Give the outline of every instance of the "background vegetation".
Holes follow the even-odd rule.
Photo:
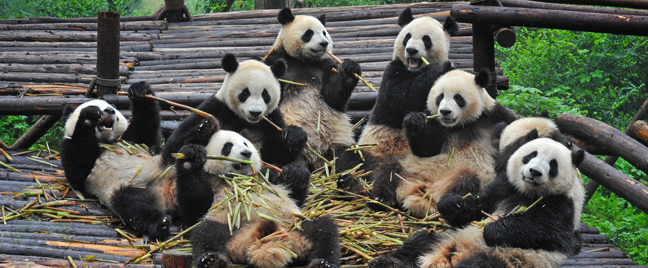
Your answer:
[[[499,102],[525,116],[533,116],[543,109],[548,109],[554,118],[564,112],[595,118],[622,130],[648,96],[646,85],[648,78],[648,37],[618,36],[606,34],[552,30],[532,29],[516,27],[518,40],[512,48],[497,47],[496,55],[505,73],[510,79],[511,88],[507,91],[500,91]],[[584,209],[583,221],[600,229],[611,241],[625,250],[639,264],[648,264],[648,216],[608,190],[601,188]],[[97,11],[107,9],[106,0],[1,0],[0,5],[0,18],[17,18],[43,16],[66,17],[81,17],[96,16]],[[10,145],[37,120],[38,116],[0,116],[0,139]],[[124,15],[145,15],[158,8],[164,0],[115,0],[117,10]],[[385,4],[416,2],[421,0],[306,0],[305,4],[310,7]],[[221,7],[222,0],[186,0],[193,14],[217,12]],[[644,183],[648,183],[648,175],[621,159],[615,164],[616,168]],[[62,133],[62,124],[58,122],[55,128],[37,142],[57,149]],[[254,9],[254,0],[236,0],[232,11]]]

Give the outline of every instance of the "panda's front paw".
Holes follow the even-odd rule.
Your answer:
[[[362,187],[359,180],[355,178],[349,173],[342,173],[338,178],[336,184],[338,189],[339,189],[355,193],[357,193],[362,190]]]
[[[388,209],[383,205],[386,205],[392,208],[397,208],[398,204],[398,202],[394,195],[392,196],[388,194],[374,193],[373,192],[370,196],[371,199],[378,202],[374,202],[370,201],[367,203],[367,207],[372,210],[377,211],[388,211]]]
[[[219,125],[217,119],[214,117],[203,117],[205,118],[200,118],[198,122],[197,122],[189,129],[188,134],[191,138],[189,140],[190,142],[198,144],[205,146],[210,141],[212,135],[219,130]]]
[[[102,113],[98,106],[89,106],[85,108],[80,112],[79,121],[80,122],[81,122],[85,125],[91,127],[95,126],[100,120],[102,116]]]
[[[149,148],[148,150],[151,155],[157,155],[161,154],[163,150],[162,146],[158,145],[154,145],[150,147]]]
[[[131,85],[128,90],[129,98],[132,100],[140,98],[144,98],[145,94],[153,95],[153,92],[149,83],[145,81],[141,81]]]
[[[184,158],[176,160],[176,166],[177,170],[184,170],[188,171],[197,169],[203,167],[206,161],[207,154],[206,149],[202,146],[194,144],[189,144],[182,147],[179,152],[180,154],[184,154]]]
[[[282,137],[288,146],[291,151],[300,150],[300,152],[306,143],[308,138],[306,133],[301,127],[295,126],[287,126],[282,129]]]
[[[437,209],[442,216],[450,225],[455,226],[462,226],[468,223],[472,220],[472,216],[475,209],[474,205],[470,206],[476,202],[477,202],[477,197],[473,195],[468,196],[464,197],[458,194],[454,193],[450,193],[443,195],[437,203]]]
[[[312,259],[307,267],[308,268],[340,268],[339,263],[337,263],[331,262],[324,259]]]
[[[405,117],[403,122],[403,126],[406,131],[411,134],[415,134],[422,131],[426,128],[428,120],[426,114],[422,112],[411,112]]]
[[[347,76],[351,76],[355,77],[354,73],[355,74],[361,75],[362,74],[361,67],[358,63],[354,61],[349,59],[345,59],[340,66],[343,75]]]
[[[195,262],[197,268],[231,268],[232,264],[228,256],[222,253],[218,252],[206,252],[197,258]]]
[[[292,189],[300,189],[298,190],[304,189],[308,187],[310,182],[310,173],[308,169],[305,165],[301,164],[290,164],[283,167],[283,176],[285,179],[286,184],[290,185]]]
[[[411,267],[402,261],[392,256],[388,255],[382,255],[373,259],[368,263],[368,267],[371,268],[398,268]]]
[[[169,235],[169,230],[171,223],[171,215],[164,215],[159,219],[151,224],[148,229],[146,233],[146,239],[151,241],[149,242],[161,241],[165,240]]]

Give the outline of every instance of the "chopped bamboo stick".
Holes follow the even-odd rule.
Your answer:
[[[3,156],[4,155],[8,162],[14,161],[13,160],[1,147],[0,149],[0,154],[1,152]]]
[[[166,103],[166,104],[184,109],[188,110],[204,117],[213,117],[213,115],[207,113],[189,106],[184,105],[174,102],[163,99],[155,96],[149,95],[145,95],[146,98],[154,99],[155,100]],[[117,95],[128,95],[128,93],[126,92],[117,92]]]
[[[205,157],[207,158],[206,159],[218,160],[222,160],[235,162],[248,165],[252,165],[253,163],[252,161],[248,160],[244,160],[226,157],[227,156],[215,156],[209,155]],[[177,159],[186,159],[186,157],[184,154],[180,153],[176,153],[172,154],[172,156]]]
[[[422,56],[421,59],[426,65],[429,65],[430,64],[425,57]]]
[[[283,131],[281,127],[277,126],[276,124],[266,117],[264,116],[262,116],[262,118],[274,127],[279,131],[281,132]]]
[[[155,248],[143,255],[130,260],[125,263],[125,265],[131,263],[131,260],[133,264],[137,264],[144,260],[145,259],[150,257],[152,253],[154,253],[160,250],[165,248],[168,244],[184,235],[203,222],[201,221],[184,230],[176,235],[170,239],[160,244]]]
[[[306,86],[309,84],[301,83],[296,82],[283,79],[276,79],[280,82],[301,86]]]
[[[144,168],[140,165],[138,165],[138,169],[137,170],[130,180],[128,182],[129,184],[132,183],[132,182],[142,170]]]
[[[369,83],[359,75],[356,73],[354,73],[354,76],[364,83],[365,85],[374,91],[378,92],[377,91],[373,84]],[[329,51],[327,49],[326,53],[334,59],[338,64],[342,64],[342,61],[334,55]],[[334,71],[335,71],[337,72],[338,71],[334,69]]]
[[[14,172],[18,173],[22,173],[21,171],[1,161],[0,162],[0,166],[2,166]]]
[[[455,147],[453,147],[450,155],[448,161],[447,166],[450,166],[451,161],[454,153],[455,151]]]
[[[263,161],[262,160],[262,165],[267,168],[275,171],[279,173],[279,174],[283,174],[283,170],[280,168],[274,165],[267,163]]]
[[[262,61],[265,62],[270,55],[274,52],[275,48],[273,47],[272,47],[269,52],[265,55]]]
[[[427,119],[432,119],[437,118],[441,116],[440,114],[436,114],[436,115],[427,116],[426,120]]]

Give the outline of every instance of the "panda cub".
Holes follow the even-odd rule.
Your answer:
[[[522,146],[510,157],[505,172],[499,173],[497,178],[478,194],[480,199],[464,199],[459,195],[453,195],[453,210],[443,215],[445,219],[457,216],[471,215],[473,221],[484,218],[482,210],[497,219],[485,224],[484,228],[474,225],[437,234],[426,231],[419,232],[405,242],[403,246],[389,255],[379,257],[370,262],[371,267],[558,267],[573,254],[575,245],[572,237],[574,230],[574,219],[578,217],[576,207],[582,205],[576,204],[572,192],[573,187],[580,184],[576,169],[584,160],[584,152],[580,150],[573,152],[560,143],[548,138],[538,138],[536,131],[528,134],[533,139]],[[517,211],[522,206],[530,208],[523,212]]]
[[[501,121],[511,120],[503,107],[490,97],[484,88],[488,86],[490,80],[489,73],[484,70],[475,75],[459,70],[452,70],[448,64],[444,73],[437,81],[427,97],[427,107],[431,114],[439,117],[427,120],[427,113],[415,112],[408,114],[404,121],[403,125],[411,153],[403,158],[378,167],[374,171],[375,183],[370,197],[392,207],[402,206],[416,216],[421,217],[436,212],[436,203],[443,194],[451,192],[463,195],[472,192],[477,192],[496,176],[493,167],[497,151],[491,143],[494,125]],[[368,204],[372,209],[385,209],[377,205]]]
[[[266,62],[272,64],[278,60],[283,59],[287,64],[288,68],[283,78],[291,81],[308,84],[304,86],[283,83],[280,107],[287,125],[294,125],[302,127],[308,136],[308,145],[320,154],[330,159],[336,151],[340,152],[354,144],[354,139],[350,119],[346,112],[346,105],[358,81],[353,73],[361,74],[361,66],[351,60],[345,60],[340,66],[325,52],[332,49],[332,41],[324,26],[325,22],[325,15],[321,15],[319,19],[311,16],[293,15],[290,9],[286,8],[280,11],[278,15],[278,21],[283,25],[273,46],[272,53],[267,57]],[[304,149],[300,157],[301,162],[308,164],[313,168],[320,166],[323,162],[314,154]]]
[[[306,133],[299,127],[285,124],[283,116],[278,106],[280,99],[281,90],[277,78],[284,74],[286,67],[284,60],[278,60],[270,67],[257,60],[249,60],[239,63],[233,54],[226,54],[222,59],[222,66],[227,73],[222,86],[218,92],[201,103],[198,109],[213,115],[218,119],[220,128],[237,132],[245,136],[252,141],[255,146],[259,147],[263,160],[272,164],[283,166],[294,161],[299,156],[307,139]],[[174,131],[165,146],[165,155],[170,159],[170,154],[177,152],[184,145],[191,142],[187,140],[188,136],[187,130],[195,125],[204,118],[196,114],[191,114]],[[262,119],[263,116],[267,118],[283,130],[280,131],[268,122]]]
[[[238,159],[251,160],[256,170],[262,175],[269,171],[272,191],[268,190],[247,192],[255,205],[250,204],[249,221],[243,216],[239,226],[234,228],[231,235],[228,223],[228,209],[216,208],[205,215],[202,222],[192,232],[191,237],[194,259],[197,267],[231,267],[232,263],[246,264],[261,268],[284,267],[289,264],[304,265],[311,267],[339,267],[340,251],[337,227],[332,219],[327,217],[304,221],[301,226],[301,230],[290,230],[285,226],[263,218],[259,214],[272,215],[281,221],[290,222],[296,221],[292,214],[301,214],[299,204],[305,201],[310,175],[305,166],[289,165],[283,168],[283,174],[279,175],[271,171],[264,170],[258,153],[249,141],[235,132],[220,130],[214,134],[206,147],[195,145],[186,145],[180,150],[187,158],[176,162],[178,186],[178,200],[185,219],[192,219],[196,221],[212,206],[223,203],[230,198],[233,189],[220,175],[234,174],[252,175],[251,169],[238,163],[216,160],[205,160],[206,155],[223,155]],[[244,201],[237,199],[230,200],[233,208],[241,205]],[[298,258],[293,258],[283,246],[296,254]],[[272,234],[277,236],[271,238],[267,236]],[[185,215],[191,212],[195,215]]]
[[[144,94],[153,94],[148,83],[142,82],[131,85],[128,93],[132,106],[132,118],[129,124],[121,113],[101,99],[87,102],[74,109],[68,106],[64,111],[65,123],[65,135],[61,147],[61,159],[68,183],[74,188],[96,197],[127,224],[132,225],[134,229],[152,240],[161,239],[167,236],[171,217],[175,210],[175,170],[164,165],[161,155],[152,156],[140,151],[133,153],[117,145],[118,140],[125,141],[131,144],[144,144],[150,148],[159,147],[161,142],[159,108],[158,103],[154,100],[144,98]],[[115,147],[111,150],[105,149],[100,143]],[[141,172],[134,176],[140,168]]]

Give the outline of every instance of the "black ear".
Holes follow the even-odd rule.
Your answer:
[[[526,143],[535,139],[539,138],[539,135],[537,129],[534,128],[534,129],[528,132],[523,138],[526,142],[523,143]]]
[[[580,149],[576,151],[572,151],[572,163],[577,167],[579,167],[581,165],[584,160],[585,155],[583,150],[581,149]]]
[[[222,59],[221,63],[222,67],[226,72],[231,73],[235,72],[238,67],[239,63],[237,62],[236,58],[233,54],[227,53]]]
[[[494,128],[494,136],[499,139],[500,137],[501,139],[501,135],[506,127],[508,126],[508,123],[504,122],[500,122],[496,124]]]
[[[483,69],[479,71],[475,77],[475,80],[476,84],[483,88],[485,88],[489,86],[491,81],[490,73],[487,69]]]
[[[62,117],[63,122],[67,121],[69,117],[74,111],[75,109],[70,105],[65,105],[63,112]]]
[[[286,70],[287,66],[284,60],[282,59],[278,59],[271,67],[272,73],[273,73],[275,77],[279,78],[283,76]]]
[[[326,19],[325,14],[322,14],[322,15],[318,17],[318,19],[322,24],[323,25],[325,26],[326,22]]]
[[[457,36],[459,32],[459,27],[457,23],[452,16],[448,16],[445,21],[444,25],[443,26],[444,31],[450,35],[451,36]]]
[[[540,113],[538,117],[543,118],[551,119],[548,110],[544,109],[546,110],[544,110]]]
[[[413,19],[411,8],[406,8],[406,9],[402,11],[398,19],[398,25],[402,27],[403,27],[410,23],[414,18]]]
[[[443,64],[443,68],[441,74],[441,75],[445,74],[455,69],[452,65],[453,64],[449,61],[447,61]]]
[[[258,56],[254,56],[249,59],[254,60],[261,62],[264,62],[262,58]]]
[[[295,17],[293,15],[290,9],[291,8],[283,8],[278,14],[278,21],[283,25],[293,22]]]

